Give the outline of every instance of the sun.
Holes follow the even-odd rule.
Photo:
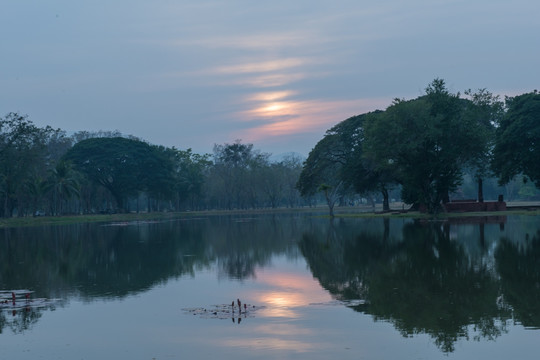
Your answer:
[[[264,106],[260,109],[261,112],[268,113],[277,113],[282,111],[280,110],[286,109],[286,107],[285,103],[271,103],[270,105]]]

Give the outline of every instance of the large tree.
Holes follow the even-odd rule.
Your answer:
[[[477,134],[477,140],[471,147],[472,156],[468,166],[477,183],[478,194],[477,198],[479,202],[483,202],[484,198],[483,185],[483,180],[492,176],[491,166],[495,134],[495,127],[500,121],[504,113],[504,103],[495,95],[485,89],[480,89],[475,92],[468,90],[464,93],[470,97],[467,103],[466,115],[475,126]]]
[[[363,143],[365,139],[364,128],[364,120],[381,112],[377,112],[354,116],[339,123],[327,131],[323,139],[318,142],[306,160],[298,184],[298,188],[303,196],[312,195],[318,191],[323,191],[332,216],[334,205],[340,196],[349,191],[353,191],[360,194],[376,191],[380,191],[383,196],[383,210],[389,210],[389,199],[388,190],[393,181],[391,173],[380,167],[375,167],[371,160],[363,156]]]
[[[386,167],[377,166],[369,157],[365,156],[364,151],[365,134],[364,125],[366,119],[377,116],[383,112],[379,110],[377,111],[360,115],[350,118],[340,123],[330,130],[332,132],[338,135],[346,152],[346,159],[342,171],[342,177],[347,185],[351,185],[355,192],[362,194],[373,192],[380,192],[383,199],[383,211],[389,211],[389,192],[396,183],[396,179],[392,170]]]
[[[344,189],[344,182],[342,176],[342,169],[345,163],[345,158],[344,149],[337,136],[327,133],[315,146],[310,152],[305,162],[297,184],[297,187],[303,197],[312,196],[321,190],[324,194],[329,210],[330,216],[334,216],[333,209],[339,197],[343,195]]]
[[[165,156],[162,149],[139,140],[120,137],[108,138],[91,138],[78,142],[65,154],[65,159],[72,162],[75,169],[82,173],[95,183],[100,185],[107,189],[114,198],[120,211],[126,209],[126,201],[130,196],[134,196],[143,191],[156,195],[169,191],[168,186],[172,186],[173,169],[170,157]]]
[[[435,79],[426,89],[426,94],[416,99],[407,101],[397,99],[385,112],[369,118],[366,124],[366,156],[381,169],[391,170],[402,185],[402,198],[406,203],[424,205],[430,213],[437,212],[440,208],[440,204],[449,200],[449,193],[456,189],[462,179],[462,168],[477,154],[475,150],[479,139],[478,122],[472,120],[471,116],[466,116],[466,100],[460,98],[459,94],[453,94],[448,91],[443,80]]]
[[[496,142],[494,152],[494,158],[493,167],[495,172],[499,177],[501,184],[506,184],[515,176],[519,174],[523,174],[534,182],[540,188],[540,94],[536,91],[524,94],[506,99],[507,112],[500,122],[496,132]]]

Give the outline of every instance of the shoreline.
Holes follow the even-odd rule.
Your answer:
[[[302,213],[320,217],[329,217],[327,206],[318,206],[316,207],[238,210],[217,210],[170,212],[136,213],[102,214],[74,215],[31,217],[17,217],[0,219],[0,229],[55,225],[64,225],[84,223],[104,223],[134,221],[153,221],[183,219],[201,216],[214,216],[264,214]],[[512,215],[540,215],[540,202],[510,202],[506,211],[441,213],[433,215],[412,211],[404,210],[402,205],[395,203],[388,212],[383,212],[377,206],[374,210],[371,206],[335,207],[335,218],[349,218],[353,217],[364,218],[386,217],[391,218],[401,218],[434,219],[443,220],[448,218],[501,216]]]

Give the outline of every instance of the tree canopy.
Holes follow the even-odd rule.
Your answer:
[[[446,88],[443,80],[436,79],[426,89],[425,95],[413,100],[396,100],[385,112],[374,118],[366,124],[366,140],[367,156],[382,168],[392,167],[402,187],[402,197],[405,202],[425,204],[430,212],[435,212],[442,201],[448,201],[449,193],[455,190],[462,180],[464,164],[470,163],[479,153],[478,147],[482,140],[479,123],[467,114],[468,101],[460,98],[458,94],[451,94]]]
[[[125,209],[125,202],[129,196],[133,196],[143,191],[148,191],[157,193],[168,190],[167,184],[172,181],[172,163],[161,148],[152,146],[145,142],[138,140],[119,137],[112,138],[92,138],[81,141],[73,146],[65,155],[65,159],[73,163],[74,168],[87,176],[91,181],[104,187],[110,191],[116,202],[119,209]]]
[[[381,113],[377,112],[355,116],[342,121],[327,131],[324,137],[316,145],[310,153],[304,164],[297,186],[303,196],[313,195],[319,191],[323,192],[330,210],[330,214],[333,215],[333,207],[339,197],[352,190],[360,194],[375,191],[381,191],[384,199],[384,208],[388,211],[388,185],[392,183],[392,179],[384,170],[375,168],[370,160],[364,156],[363,144],[365,139],[364,130],[364,123],[368,117]]]
[[[502,140],[498,140],[498,152],[493,153],[495,127],[499,122],[503,125],[518,115],[513,115],[517,110],[510,111],[504,116],[503,105],[499,98],[483,88],[475,92],[469,90],[465,92],[468,98],[462,98],[459,93],[450,93],[443,79],[435,79],[425,88],[425,94],[411,100],[396,99],[385,111],[377,111],[352,117],[333,126],[311,151],[306,161],[297,186],[303,195],[312,195],[318,190],[338,189],[343,192],[350,190],[362,195],[371,191],[380,191],[383,196],[383,209],[388,210],[388,189],[398,183],[401,187],[401,197],[404,202],[425,207],[430,213],[439,211],[442,203],[448,202],[451,194],[461,185],[465,171],[473,173],[478,182],[478,200],[483,202],[482,179],[490,175],[490,165],[494,156],[499,163],[508,163],[500,155],[508,148],[513,156],[517,156]],[[528,149],[528,154],[522,156],[523,166],[517,161],[510,167],[498,166],[509,174],[508,179],[520,172],[526,173],[531,179],[538,179],[534,158],[539,159],[538,154],[531,150],[535,146],[533,124],[522,124],[528,129],[526,145],[522,147]],[[497,132],[511,144],[518,140],[502,134],[503,126]],[[509,99],[510,109],[516,108],[518,100]],[[534,108],[533,102],[528,108]]]
[[[135,137],[122,135],[119,131],[80,131],[68,137],[64,130],[37,126],[24,115],[9,113],[0,119],[0,217],[74,213],[91,213],[109,210],[129,210],[146,205],[148,210],[250,209],[302,206],[326,201],[332,215],[334,204],[356,204],[361,197],[373,204],[373,198],[382,196],[384,210],[389,210],[390,193],[408,204],[422,206],[430,212],[437,212],[451,198],[469,199],[476,196],[479,202],[483,201],[483,184],[486,179],[488,197],[497,198],[498,194],[528,200],[540,198],[540,172],[540,94],[536,91],[512,97],[506,97],[504,102],[485,89],[465,91],[465,97],[449,91],[443,79],[435,79],[425,88],[425,93],[412,100],[397,99],[385,109],[353,116],[329,128],[322,139],[317,142],[305,160],[293,154],[274,161],[272,156],[238,140],[232,143],[215,144],[213,154],[196,154],[191,151],[150,144]]]
[[[524,94],[506,99],[507,111],[501,120],[496,131],[496,140],[494,151],[494,158],[493,167],[495,172],[499,177],[501,183],[506,184],[515,176],[521,174],[525,175],[535,183],[537,187],[540,187],[540,94],[535,91],[533,92]]]

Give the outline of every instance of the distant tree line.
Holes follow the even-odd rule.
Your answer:
[[[392,189],[400,188],[400,197],[405,203],[424,208],[432,213],[439,211],[442,203],[448,202],[452,195],[459,197],[465,179],[476,181],[478,202],[484,200],[483,186],[486,179],[497,178],[500,186],[509,184],[520,174],[524,185],[531,182],[540,187],[540,95],[536,91],[513,97],[506,97],[504,102],[485,89],[465,92],[466,98],[450,92],[442,79],[436,79],[426,87],[424,95],[412,100],[396,99],[385,111],[376,111],[352,117],[333,126],[310,152],[299,179],[298,187],[302,195],[307,196],[320,192],[324,194],[331,213],[335,204],[352,195],[379,193],[383,201],[383,210],[389,210],[389,194]]]
[[[334,206],[356,204],[361,197],[374,203],[374,199],[380,198],[386,211],[392,198],[401,198],[405,203],[425,207],[431,212],[438,211],[442,203],[470,192],[473,181],[477,189],[477,200],[484,201],[483,188],[487,185],[490,197],[500,189],[496,186],[505,185],[508,194],[518,194],[525,198],[537,195],[540,177],[540,94],[533,92],[501,100],[486,90],[465,91],[466,98],[449,92],[443,80],[435,79],[426,89],[426,93],[413,100],[396,99],[386,110],[357,115],[337,124],[317,143],[305,161],[298,156],[291,154],[273,161],[270,154],[254,149],[253,144],[245,144],[240,141],[215,145],[212,154],[196,154],[190,149],[182,150],[151,144],[133,136],[125,136],[118,132],[77,132],[69,137],[64,130],[36,126],[24,115],[10,113],[0,119],[0,217],[40,215],[84,214],[135,211],[227,210],[309,206],[322,202],[327,202],[332,214]]]
[[[62,130],[49,127],[41,128],[35,125],[25,116],[15,113],[10,113],[0,119],[0,217],[41,215],[84,214],[135,211],[168,211],[222,209],[243,209],[289,207],[302,206],[303,200],[295,186],[302,167],[302,159],[291,154],[278,161],[270,161],[270,155],[253,149],[253,145],[237,141],[231,144],[215,145],[213,154],[196,155],[191,149],[183,150],[154,145],[132,136],[125,136],[118,132],[92,132],[82,131],[69,136]]]

